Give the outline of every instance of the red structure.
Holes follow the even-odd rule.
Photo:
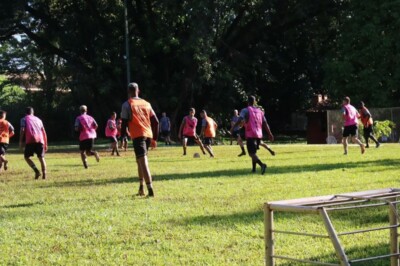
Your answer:
[[[307,119],[307,144],[326,144],[328,135],[328,126],[327,111],[334,109],[332,105],[330,100],[328,99],[327,95],[317,94],[312,101],[313,107],[306,111]]]

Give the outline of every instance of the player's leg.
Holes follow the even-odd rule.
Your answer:
[[[116,155],[119,156],[120,156],[118,146],[118,142],[116,138],[117,137],[113,137],[113,151],[115,151]]]
[[[194,140],[199,146],[204,156],[205,155],[206,155],[205,149],[203,144],[198,137],[197,138],[195,135]]]
[[[142,171],[138,158],[136,160],[138,168],[139,183],[139,188],[137,196],[145,196],[144,187],[144,176],[142,172]]]
[[[31,159],[30,156],[31,158],[34,154],[35,153],[34,144],[26,144],[25,147],[24,154],[24,158],[28,165],[34,170],[35,174],[35,179],[38,179],[40,176],[41,175],[39,170],[37,168],[35,164]]]
[[[207,151],[209,153],[210,157],[214,157],[214,154],[211,146],[212,140],[211,138],[205,138],[205,143],[204,147]]]
[[[149,197],[154,197],[154,193],[152,183],[152,178],[149,167],[148,162],[147,155],[147,151],[150,145],[151,140],[147,138],[138,138],[134,140],[134,144],[135,152],[137,158],[138,168],[140,168],[140,172],[141,176],[140,179],[144,179],[145,182],[147,187]]]
[[[376,148],[379,148],[380,144],[378,140],[375,138],[373,128],[371,124],[370,128],[370,132],[369,136],[375,143],[376,144]]]
[[[45,154],[44,145],[40,143],[38,143],[35,145],[36,149],[35,152],[38,158],[41,165],[42,175],[42,179],[46,179],[47,169],[46,161],[45,160]]]
[[[255,173],[256,171],[256,165],[258,164],[261,168],[261,173],[262,175],[265,173],[267,166],[267,165],[262,162],[261,161],[258,157],[256,153],[257,153],[258,146],[260,142],[258,141],[261,141],[257,139],[253,139],[249,138],[251,139],[247,139],[247,148],[249,156],[252,158],[252,172]]]
[[[240,157],[246,155],[246,153],[244,147],[243,141],[241,137],[239,132],[237,132],[237,143],[238,143],[240,147],[242,152],[237,156]]]
[[[262,141],[261,140],[260,146],[261,146],[268,150],[271,155],[274,156],[275,156],[275,152],[267,145],[269,144],[267,144]]]
[[[188,138],[184,136],[182,138],[183,155],[184,155],[188,154],[186,153],[187,149],[187,144]]]
[[[362,155],[365,151],[365,145],[358,139],[356,135],[353,135],[352,137],[352,141],[356,143],[360,146],[361,151]]]
[[[6,146],[5,146],[6,144],[1,143],[0,146],[0,170],[2,167],[4,162],[4,170],[7,170],[8,168],[7,163],[8,165],[8,161],[7,161],[5,156],[6,152]]]
[[[363,133],[366,145],[366,148],[369,148],[369,144],[370,132],[370,128],[368,127],[364,127],[364,131]]]

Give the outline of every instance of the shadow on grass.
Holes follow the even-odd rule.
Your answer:
[[[8,205],[0,206],[0,208],[9,208],[11,209],[18,208],[31,207],[37,205],[41,205],[44,203],[40,202],[36,202],[34,203],[24,203]]]
[[[344,169],[365,168],[367,164],[369,167],[374,166],[385,166],[388,168],[396,168],[399,161],[390,159],[378,160],[363,162],[352,162],[316,164],[310,165],[284,166],[272,166],[268,168],[265,177],[267,178],[272,174],[283,174],[305,172],[311,172],[326,171],[338,169]],[[153,175],[154,182],[161,181],[193,179],[208,178],[231,177],[235,177],[251,175],[249,167],[244,169],[229,169],[213,171],[209,171],[185,173],[174,173],[159,175]],[[137,181],[136,171],[132,177],[126,177],[103,179],[90,179],[73,181],[57,182],[46,185],[41,187],[57,187],[80,186],[91,186],[113,184],[129,183]],[[259,173],[253,175],[259,175]]]

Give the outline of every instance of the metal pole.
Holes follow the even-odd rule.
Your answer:
[[[130,66],[130,61],[129,42],[129,34],[128,15],[127,0],[124,0],[124,8],[125,26],[125,51],[126,67],[127,81],[127,85],[131,82],[130,71],[131,73]]]
[[[338,257],[340,261],[340,265],[345,266],[350,266],[350,264],[346,254],[340,242],[336,232],[326,211],[323,207],[320,210],[320,215],[322,216],[324,223],[329,235],[335,249],[337,256]]]
[[[399,253],[398,232],[398,227],[394,225],[398,225],[397,210],[396,204],[389,204],[389,218],[390,226],[394,226],[390,229],[390,253],[393,254],[397,254]],[[395,256],[391,257],[391,266],[399,266],[399,258],[398,256]]]
[[[273,227],[273,211],[270,209],[268,204],[265,204],[264,209],[264,213],[265,219],[264,223],[265,231],[265,262],[266,266],[274,266],[274,258],[273,260],[274,252],[274,241],[273,236],[274,238]]]

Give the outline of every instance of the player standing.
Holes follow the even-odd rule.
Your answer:
[[[239,124],[243,121],[245,121],[245,130],[247,150],[249,155],[252,159],[252,172],[254,173],[256,170],[257,163],[261,168],[261,172],[262,176],[266,171],[267,165],[262,162],[261,161],[256,154],[263,136],[262,128],[264,128],[267,132],[270,140],[273,141],[274,138],[271,132],[263,111],[260,108],[256,107],[256,100],[254,96],[248,96],[248,107],[243,109],[240,114],[240,118],[233,127],[232,125],[231,132],[233,132],[233,128]]]
[[[118,131],[116,121],[116,112],[112,112],[111,115],[110,119],[107,122],[105,133],[106,137],[110,140],[112,151],[111,155],[113,156],[115,152],[117,156],[120,156],[118,149],[118,142],[117,137]]]
[[[202,126],[201,135],[204,139],[204,147],[207,151],[209,153],[210,157],[214,157],[214,154],[211,146],[213,141],[213,137],[214,139],[216,135],[217,124],[212,118],[208,116],[205,110],[200,111],[200,115],[202,118]]]
[[[343,135],[342,141],[344,149],[344,155],[348,155],[348,137],[352,135],[352,140],[357,143],[360,147],[362,155],[365,151],[365,147],[363,143],[357,138],[358,130],[358,120],[359,114],[355,107],[350,104],[350,98],[346,96],[343,100],[342,107],[342,114],[344,122],[344,126]]]
[[[375,142],[376,146],[376,148],[379,148],[380,144],[373,134],[373,120],[370,112],[365,106],[364,102],[361,101],[359,105],[359,109],[360,117],[362,123],[364,127],[364,136],[366,144],[366,148],[369,148],[369,138],[370,138]]]
[[[14,128],[6,119],[6,111],[0,110],[0,170],[2,167],[4,163],[4,170],[8,170],[8,159],[7,161],[5,157],[9,142],[9,138],[13,136],[14,134]]]
[[[166,116],[166,112],[163,112],[160,121],[160,132],[165,141],[165,145],[171,145],[170,134],[171,129],[171,125],[169,117]]]
[[[25,137],[25,143],[24,156],[25,160],[28,164],[35,172],[35,179],[38,179],[41,175],[40,171],[37,168],[34,163],[30,158],[36,153],[41,165],[42,175],[42,179],[46,179],[46,172],[47,168],[45,158],[45,153],[48,149],[47,140],[47,135],[42,122],[38,117],[34,116],[34,109],[31,107],[27,107],[25,117],[21,119],[20,124],[20,136],[19,145],[22,150],[23,145],[23,141]]]
[[[189,139],[191,139],[196,142],[199,146],[204,155],[206,154],[204,150],[204,148],[196,133],[197,122],[197,118],[193,115],[195,115],[195,109],[190,107],[189,111],[189,115],[185,116],[183,119],[179,129],[178,138],[183,140],[182,141],[183,151],[183,155],[186,155],[187,145],[188,138]]]
[[[240,118],[240,117],[238,113],[238,110],[234,110],[234,114],[231,120],[231,128],[233,127],[233,132],[231,135],[231,146],[232,144],[232,138],[235,137],[242,151],[238,156],[240,157],[246,155],[246,153],[244,147],[243,140],[241,136],[241,130],[245,130],[243,128],[243,124],[241,123],[236,126],[233,126],[238,122]]]
[[[125,133],[128,126],[133,143],[138,168],[138,172],[140,183],[138,194],[140,196],[144,196],[144,181],[146,184],[148,192],[148,197],[154,197],[154,192],[152,182],[152,178],[148,162],[147,154],[150,146],[155,147],[159,129],[159,122],[149,102],[148,102],[143,99],[139,98],[139,88],[137,83],[130,83],[128,86],[128,100],[122,106],[121,117],[123,122],[122,125],[122,132]]]
[[[81,159],[83,163],[84,168],[88,169],[87,160],[87,156],[95,156],[97,163],[100,160],[98,152],[93,150],[94,143],[94,139],[97,137],[96,130],[98,127],[98,125],[93,117],[87,114],[87,106],[81,104],[80,111],[81,115],[76,118],[75,123],[75,131],[80,132],[79,139],[80,142],[79,145],[81,155]]]

